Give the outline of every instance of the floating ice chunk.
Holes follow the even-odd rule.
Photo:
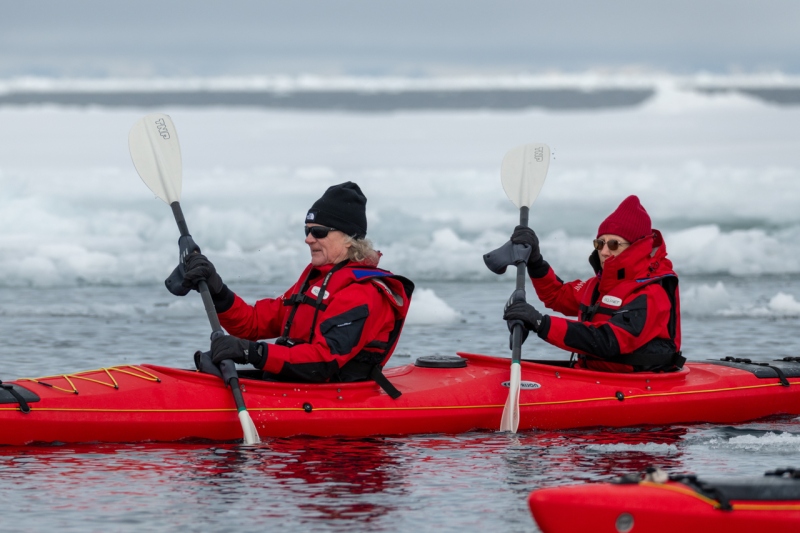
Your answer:
[[[626,444],[622,443],[618,444],[587,445],[586,450],[590,452],[606,453],[631,452],[632,451],[656,454],[670,454],[678,452],[678,448],[675,444],[656,443]]]
[[[713,315],[721,310],[729,307],[731,299],[730,295],[722,282],[718,282],[713,286],[703,284],[699,286],[693,286],[688,289],[681,292],[681,311],[690,315],[699,316]]]
[[[407,318],[407,324],[445,324],[454,322],[460,317],[459,313],[438,297],[432,289],[426,289],[418,288],[414,291],[412,303]]]
[[[781,291],[770,300],[768,307],[773,314],[783,316],[800,316],[800,303],[791,295],[785,294]]]
[[[773,432],[768,432],[762,435],[744,435],[733,437],[726,441],[719,439],[715,439],[710,443],[713,448],[727,448],[742,451],[774,451],[795,453],[800,452],[800,435],[796,435],[788,432],[777,433]]]

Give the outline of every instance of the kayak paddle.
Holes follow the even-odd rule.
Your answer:
[[[527,226],[530,207],[537,197],[546,178],[550,160],[550,150],[547,145],[538,143],[519,146],[509,151],[504,157],[501,167],[501,179],[504,190],[509,198],[520,211],[520,225]],[[519,401],[521,381],[521,351],[523,328],[522,323],[516,323],[513,327],[511,344],[512,352],[511,374],[509,385],[509,395],[504,408],[501,421],[500,430],[516,433],[519,426]],[[525,301],[526,261],[517,261],[516,288],[509,302]]]
[[[155,113],[147,115],[135,123],[129,134],[129,148],[133,163],[140,177],[153,193],[170,206],[181,234],[179,241],[181,264],[189,253],[201,252],[190,235],[179,201],[181,192],[182,172],[182,163],[179,143],[175,126],[168,115]],[[231,388],[244,434],[244,442],[249,445],[261,442],[256,428],[246,409],[239,383],[234,362],[230,360],[225,360],[219,365],[224,380]],[[211,339],[224,335],[206,281],[197,283],[212,330]]]

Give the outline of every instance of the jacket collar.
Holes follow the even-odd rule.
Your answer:
[[[666,247],[660,231],[653,229],[653,234],[638,240],[620,254],[606,260],[603,268],[598,274],[601,292],[606,292],[621,281],[641,279],[673,273],[671,261],[667,257]]]

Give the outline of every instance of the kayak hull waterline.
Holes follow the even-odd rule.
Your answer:
[[[198,372],[151,365],[117,367],[3,383],[27,400],[28,410],[6,390],[0,390],[0,445],[43,443],[180,441],[189,439],[236,440],[243,436],[232,396],[218,377]],[[429,433],[461,433],[473,430],[498,430],[508,391],[509,359],[471,354],[458,354],[468,361],[463,368],[433,368],[410,365],[386,369],[384,374],[403,394],[394,401],[375,382],[314,384],[279,383],[250,379],[243,373],[239,383],[249,412],[261,437],[402,435]],[[722,363],[690,363],[680,372],[664,374],[643,373],[617,374],[572,369],[562,365],[523,361],[519,430],[549,430],[600,426],[617,427],[703,422],[734,423],[776,415],[800,415],[800,363],[783,363],[784,378],[757,376],[755,372]]]
[[[714,491],[698,490],[690,484],[672,481],[661,484],[643,481],[637,484],[598,483],[541,489],[531,492],[528,502],[535,521],[543,533],[569,533],[577,531],[591,531],[597,533],[635,533],[639,531],[653,533],[673,533],[679,531],[723,531],[727,533],[750,533],[755,531],[784,532],[800,531],[800,479],[774,478],[759,478],[716,482],[704,480],[702,485]],[[719,498],[727,494],[732,495],[721,502]]]

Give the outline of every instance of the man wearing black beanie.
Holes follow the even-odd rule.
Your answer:
[[[315,202],[309,210],[306,216],[307,223],[334,227],[346,234],[357,239],[365,239],[367,231],[367,224],[365,208],[367,200],[358,185],[350,181],[329,187],[320,199]]]
[[[212,340],[211,353],[214,363],[229,359],[241,364],[251,364],[264,371],[267,379],[301,382],[348,382],[375,379],[393,398],[400,394],[380,372],[394,350],[408,310],[414,286],[410,280],[377,267],[381,256],[367,239],[366,198],[358,184],[346,182],[328,188],[307,212],[305,232],[312,260],[295,284],[280,297],[263,299],[252,305],[246,303],[225,285],[211,262],[201,254],[190,254],[185,261],[184,287],[196,288],[199,280],[206,280],[221,324],[230,334]],[[259,340],[276,338],[274,343],[269,344]]]

